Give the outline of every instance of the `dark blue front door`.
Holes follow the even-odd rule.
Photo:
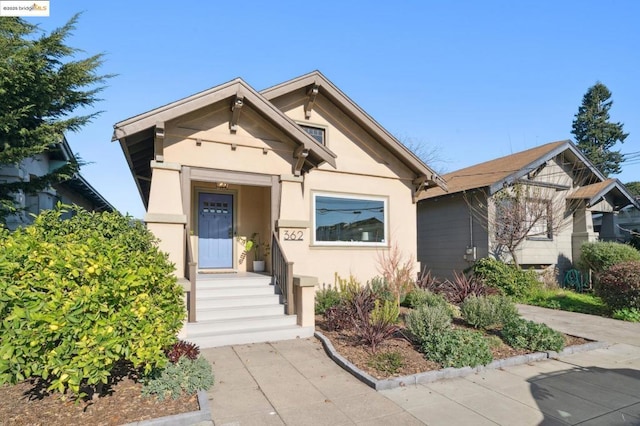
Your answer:
[[[233,214],[233,195],[229,194],[221,194],[199,193],[199,223],[198,227],[199,233],[198,264],[199,268],[232,268]]]

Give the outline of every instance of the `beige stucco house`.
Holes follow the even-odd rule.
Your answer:
[[[395,241],[407,256],[416,256],[416,200],[421,194],[444,186],[439,176],[413,154],[323,75],[316,71],[258,92],[240,78],[117,123],[113,137],[120,142],[147,210],[144,220],[159,239],[161,247],[175,264],[178,277],[191,279],[190,317],[201,323],[206,316],[201,295],[207,283],[222,277],[241,277],[252,271],[253,251],[244,259],[244,241],[257,233],[261,242],[270,244],[267,272],[282,291],[288,314],[298,314],[298,324],[308,325],[312,320],[313,288],[301,289],[307,284],[333,284],[335,272],[346,277],[354,275],[364,282],[378,274],[375,259]],[[229,281],[225,287],[239,286]],[[205,345],[218,344],[200,340]]]
[[[603,224],[613,223],[614,214],[627,205],[638,205],[629,192],[617,179],[606,179],[589,161],[570,140],[546,144],[524,151],[462,169],[443,175],[449,192],[436,188],[421,195],[418,205],[418,258],[424,267],[437,276],[448,278],[455,271],[465,270],[477,259],[489,256],[498,257],[508,261],[513,260],[497,240],[496,233],[505,232],[505,226],[517,226],[500,216],[500,196],[506,191],[513,191],[516,186],[526,193],[526,208],[522,210],[522,225],[526,231],[524,241],[516,248],[516,257],[521,267],[541,269],[557,265],[559,278],[579,258],[581,245],[587,241],[595,241],[598,237],[607,239],[613,236],[613,226],[603,225],[599,235],[593,231],[592,213],[602,213]],[[529,217],[530,212],[537,212],[535,218]]]
[[[50,186],[36,193],[27,193],[23,191],[19,191],[13,194],[19,212],[6,218],[6,225],[8,229],[13,230],[20,226],[28,225],[33,222],[33,216],[44,210],[52,209],[59,202],[78,205],[89,211],[115,211],[114,207],[78,172],[73,178]],[[55,144],[48,151],[26,159],[16,165],[5,165],[0,168],[0,180],[7,182],[26,182],[45,175],[71,161],[75,161],[75,157],[65,137],[63,137],[60,143]]]

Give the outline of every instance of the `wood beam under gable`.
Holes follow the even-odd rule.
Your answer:
[[[165,126],[165,122],[157,122],[155,126],[154,133],[154,157],[155,161],[159,162],[163,162],[164,160],[163,152],[164,148]]]
[[[296,176],[300,176],[302,172],[302,168],[309,154],[309,149],[304,148],[304,146],[299,146],[294,152],[294,158],[297,160],[294,166],[293,174]]]
[[[238,94],[232,98],[231,109],[232,115],[229,123],[230,131],[234,134],[237,130],[237,128],[241,109],[244,104],[244,95]]]
[[[308,88],[307,93],[307,100],[304,107],[305,114],[305,118],[308,119],[311,117],[311,113],[314,106],[315,100],[319,92],[319,85],[313,84]]]

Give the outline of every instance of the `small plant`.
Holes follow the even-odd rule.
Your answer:
[[[166,351],[166,355],[170,362],[176,363],[183,357],[193,360],[197,359],[200,353],[198,346],[192,343],[183,340],[179,340]]]
[[[396,374],[404,365],[404,360],[403,355],[396,351],[392,351],[390,352],[380,352],[372,356],[372,358],[367,362],[370,367],[382,372],[389,374]]]
[[[381,300],[386,300],[395,301],[396,299],[393,291],[387,281],[382,277],[374,277],[371,281],[367,283],[367,284],[375,296],[376,299]]]
[[[342,296],[344,298],[348,301],[352,299],[361,289],[363,287],[357,279],[351,274],[348,279],[343,278],[336,272],[334,275],[334,288],[337,289]]]
[[[472,272],[473,276],[482,281],[487,285],[497,289],[502,293],[516,300],[520,301],[524,300],[542,286],[535,272],[520,269],[513,265],[488,257],[477,260],[472,267]]]
[[[419,275],[414,285],[418,288],[429,291],[433,293],[438,293],[442,283],[437,277],[433,276],[430,270],[424,269]]]
[[[423,343],[433,334],[442,332],[450,329],[452,319],[450,310],[445,306],[438,305],[434,306],[424,305],[412,311],[407,315],[405,320],[407,329],[412,335],[419,345]]]
[[[379,252],[377,260],[378,271],[379,271],[393,293],[395,297],[397,306],[399,306],[405,295],[410,292],[414,285],[413,277],[414,261],[412,257],[405,258],[397,243],[393,243],[388,251],[383,251]]]
[[[348,290],[350,297],[344,297],[339,304],[327,309],[324,315],[326,322],[326,326],[329,330],[336,331],[351,329],[356,326],[361,319],[368,316],[375,306],[375,296],[369,287],[358,287],[357,290],[353,287]]]
[[[214,383],[214,378],[211,366],[207,360],[202,357],[198,357],[194,360],[182,356],[177,363],[171,363],[162,369],[156,370],[148,377],[143,382],[143,387],[142,394],[148,396],[155,394],[161,401],[169,397],[176,399],[183,395],[190,395],[202,390],[207,391]]]
[[[462,318],[470,325],[476,328],[489,329],[499,327],[513,319],[519,316],[516,306],[510,299],[504,296],[494,295],[492,296],[484,296],[480,297],[474,296],[467,297],[461,305],[461,310]]]
[[[563,335],[544,324],[526,320],[522,318],[517,318],[505,324],[501,332],[504,341],[511,346],[517,349],[525,349],[535,351],[545,351],[550,350],[555,351],[559,351],[564,348],[565,342]]]
[[[607,305],[614,310],[626,308],[633,308],[640,309],[640,261],[631,261],[613,265],[601,274],[595,286],[595,291],[596,295],[600,296]]]
[[[424,305],[429,306],[447,306],[448,304],[447,300],[445,299],[443,295],[434,293],[430,291],[419,288],[414,288],[407,296],[405,300],[405,304],[411,308],[417,308]]]
[[[454,279],[445,281],[441,287],[441,291],[448,301],[454,304],[458,305],[464,301],[468,297],[472,295],[479,296],[488,295],[497,293],[496,289],[488,286],[479,280],[472,276],[470,276],[454,271]]]
[[[497,349],[503,346],[505,344],[504,343],[501,338],[495,335],[488,335],[484,337],[490,349],[493,350]]]
[[[612,315],[614,319],[616,319],[631,322],[640,322],[640,309],[636,308],[624,308],[614,311],[613,315]]]
[[[354,320],[352,307],[343,302],[337,305],[331,307],[326,310],[323,316],[325,321],[326,328],[330,331],[338,331],[350,329],[354,327]]]
[[[433,333],[422,343],[421,348],[427,358],[441,364],[445,367],[454,367],[459,368],[467,366],[473,367],[490,363],[493,359],[491,351],[487,342],[481,333],[476,331],[461,329],[452,329]]]
[[[381,304],[379,300],[375,300],[374,308],[369,312],[363,309],[357,309],[356,332],[359,337],[366,345],[370,346],[373,353],[377,351],[378,346],[383,342],[394,335],[400,328],[395,324],[398,318],[399,310],[398,306],[393,302],[387,300]]]
[[[259,233],[254,233],[249,237],[239,237],[238,240],[244,247],[244,251],[240,254],[239,263],[242,264],[250,252],[254,251],[254,261],[262,261],[269,256],[270,252],[270,246],[268,242],[262,242]]]
[[[341,302],[342,298],[340,292],[336,289],[329,285],[327,286],[323,283],[323,288],[317,291],[315,297],[315,314],[319,315],[323,315],[328,309],[337,305]]]

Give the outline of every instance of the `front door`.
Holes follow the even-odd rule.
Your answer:
[[[199,193],[199,217],[198,229],[199,233],[198,254],[198,264],[199,268],[232,268],[233,250],[233,194],[226,194]]]

